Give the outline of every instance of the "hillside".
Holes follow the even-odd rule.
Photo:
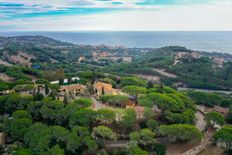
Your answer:
[[[68,43],[60,41],[43,36],[22,36],[6,37],[0,36],[0,46],[4,47],[7,46],[14,44],[25,46],[33,45],[40,46],[69,46],[73,44],[69,43]]]
[[[226,54],[210,53],[190,50],[183,47],[177,47],[165,47],[157,49],[153,49],[153,51],[144,54],[140,56],[135,58],[133,62],[129,64],[124,64],[112,65],[104,69],[107,71],[117,73],[130,74],[134,74],[139,75],[148,79],[152,79],[159,83],[161,82],[174,87],[185,87],[207,89],[221,89],[228,90],[232,87],[231,74],[232,70],[231,69],[232,64],[231,61],[231,54]]]
[[[105,72],[125,75],[129,74],[133,75],[136,74],[142,77],[153,80],[158,83],[162,82],[169,86],[178,87],[185,87],[211,89],[220,89],[229,90],[232,86],[231,75],[232,77],[231,65],[232,55],[220,53],[211,53],[191,50],[184,47],[174,46],[164,47],[156,49],[150,48],[137,48],[115,47],[101,45],[97,46],[85,45],[76,45],[56,40],[42,36],[19,36],[15,37],[0,37],[0,63],[5,66],[16,65],[40,68],[44,70],[55,70],[63,68],[66,73],[70,73],[95,69]]]
[[[225,129],[231,130],[231,127],[222,126],[231,122],[232,111],[228,108],[232,105],[232,95],[227,91],[223,94],[216,94],[214,90],[202,92],[192,90],[182,91],[173,88],[182,87],[216,89],[224,89],[229,90],[232,86],[232,64],[229,56],[225,59],[220,55],[194,51],[179,46],[163,47],[158,49],[113,47],[103,45],[97,46],[75,45],[58,41],[45,37],[45,42],[41,36],[29,37],[1,38],[2,42],[0,65],[0,125],[0,154],[25,154],[29,155],[40,154],[54,154],[69,155],[84,154],[88,155],[97,154],[106,154],[139,155],[158,154],[162,155],[169,154],[186,154],[193,151],[198,153],[207,148],[208,144],[218,141],[212,139]],[[219,127],[214,126],[218,124],[206,124],[210,122],[219,123]],[[223,128],[217,132],[215,128]]]
[[[31,67],[32,63],[49,63],[64,62],[68,62],[77,61],[82,51],[79,51],[80,47],[73,45],[73,44],[60,41],[46,37],[42,36],[18,36],[14,37],[1,37],[0,40],[0,49],[1,59],[9,63]]]

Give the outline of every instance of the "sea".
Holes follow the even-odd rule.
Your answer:
[[[137,32],[139,31],[134,32],[132,31],[128,32],[122,31],[93,31],[71,32],[72,31],[64,32],[61,31],[57,32],[33,31],[34,32],[28,31],[18,32],[0,32],[0,36],[10,36],[33,35],[42,35],[63,41],[83,45],[100,45],[119,46],[123,46],[133,48],[133,47],[142,48],[157,48],[165,46],[183,46],[193,50],[212,52],[232,53],[232,31],[200,31],[150,31],[145,31]]]

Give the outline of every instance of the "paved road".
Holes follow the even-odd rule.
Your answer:
[[[105,146],[109,148],[125,148],[130,141],[128,140],[118,140],[116,141],[105,141]]]

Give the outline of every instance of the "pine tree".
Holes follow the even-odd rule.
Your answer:
[[[50,92],[52,93],[49,94],[49,98],[50,96],[54,101],[56,98],[56,94],[54,90]]]
[[[72,84],[73,80],[72,82],[72,78],[69,77],[68,80],[68,85]]]
[[[49,92],[49,88],[47,84],[45,84],[45,94],[46,96]]]
[[[94,84],[96,80],[95,67],[92,71],[92,79],[91,84]]]
[[[59,80],[59,85],[63,85],[64,84],[64,80],[62,79]]]
[[[38,92],[34,94],[33,97],[34,102],[35,101],[39,101],[43,100],[44,96],[44,95]]]
[[[154,86],[152,81],[150,81],[152,80],[148,81],[147,86],[148,89],[151,88],[155,87]]]

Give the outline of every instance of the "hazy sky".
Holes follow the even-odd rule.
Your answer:
[[[105,31],[109,31],[113,30],[124,31],[192,31],[194,30],[199,31],[221,31],[232,30],[232,0],[0,0],[0,31],[82,31],[94,30]]]

